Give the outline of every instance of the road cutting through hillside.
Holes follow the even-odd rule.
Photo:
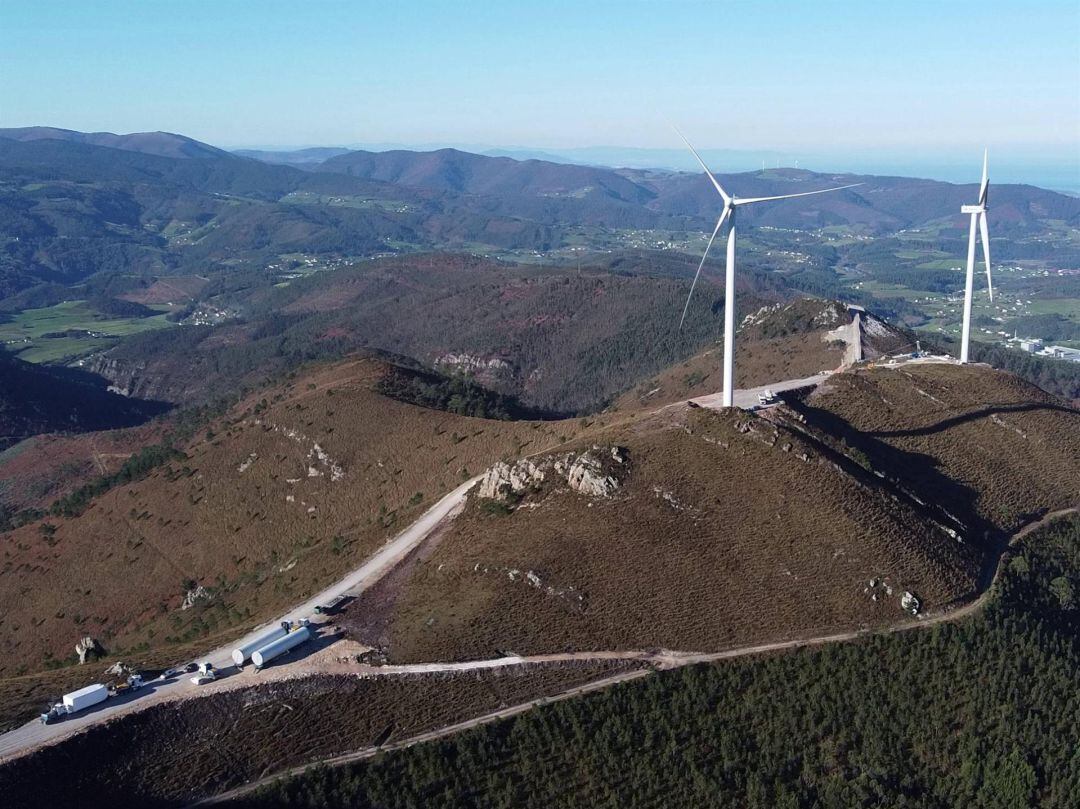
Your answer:
[[[983,607],[992,593],[989,585],[972,602],[934,614],[928,614],[906,622],[876,629],[861,629],[813,637],[745,646],[712,653],[695,653],[666,650],[638,651],[605,651],[506,657],[480,661],[353,668],[359,675],[364,670],[380,669],[385,675],[407,675],[511,666],[623,660],[641,662],[649,667],[621,672],[557,694],[534,699],[379,747],[363,748],[346,754],[310,762],[275,773],[190,805],[194,807],[213,805],[235,799],[282,778],[293,777],[320,766],[337,766],[368,759],[382,752],[402,749],[522,714],[535,707],[565,700],[647,676],[653,671],[818,646],[928,627],[968,617]],[[1052,512],[1019,530],[1011,537],[1007,547],[1011,547],[1030,533],[1080,509],[1074,507]],[[988,580],[991,586],[1000,575],[1002,555]]]
[[[880,630],[863,629],[817,637],[789,640],[708,653],[667,651],[597,651],[450,663],[432,663],[407,666],[352,668],[355,673],[371,676],[404,676],[518,665],[536,665],[609,660],[639,661],[653,668],[666,668],[856,639],[873,631],[897,631],[957,619],[978,608],[985,598],[986,591],[969,604],[942,614]],[[226,671],[232,666],[231,651],[285,620],[295,621],[313,615],[316,606],[343,594],[357,595],[377,582],[446,520],[451,519],[464,507],[467,491],[480,479],[475,477],[448,494],[353,572],[278,618],[267,623],[238,640],[199,657]],[[164,681],[156,681],[129,696],[116,698],[55,724],[44,725],[36,720],[0,736],[0,763],[25,754],[113,718],[158,704],[224,688],[243,688],[257,684],[247,677],[231,677],[195,692],[185,675]],[[827,372],[813,376],[735,392],[737,406],[755,407],[758,394],[768,390],[779,392],[817,386],[831,375]],[[262,672],[259,682],[297,675],[290,665]],[[703,407],[720,408],[720,393],[689,400]],[[317,672],[298,665],[305,675]],[[1043,518],[1049,520],[1070,510]],[[1023,530],[1032,531],[1036,524]]]
[[[232,650],[249,642],[285,620],[294,621],[311,616],[316,607],[341,594],[356,594],[375,583],[422,541],[445,519],[452,518],[464,507],[466,493],[480,478],[473,478],[442,498],[416,521],[386,544],[365,563],[340,580],[278,618],[261,626],[227,646],[223,646],[197,658],[211,662],[218,670],[232,667]],[[178,676],[165,681],[154,681],[127,697],[111,699],[98,707],[48,726],[35,720],[0,736],[0,762],[23,754],[124,713],[140,710],[151,705],[190,693],[191,684],[186,676]]]

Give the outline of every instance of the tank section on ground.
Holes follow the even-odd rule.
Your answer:
[[[256,651],[251,654],[251,659],[258,671],[270,661],[310,639],[311,633],[307,626],[302,626]]]
[[[233,650],[232,655],[233,661],[237,667],[242,667],[255,651],[285,636],[289,630],[289,625],[286,621],[282,624],[268,631],[249,642]]]

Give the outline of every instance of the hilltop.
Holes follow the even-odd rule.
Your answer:
[[[166,132],[145,132],[120,135],[105,132],[87,133],[51,127],[36,126],[17,128],[0,128],[0,137],[18,141],[56,140],[117,149],[171,158],[188,159],[220,158],[229,154],[223,150],[185,136]]]
[[[838,301],[800,298],[792,301],[769,304],[744,315],[736,331],[737,360],[735,384],[737,388],[752,388],[783,380],[806,378],[850,364],[857,359],[869,360],[913,347],[915,338],[909,331],[895,327],[868,312],[851,309]],[[722,384],[723,340],[717,340],[714,347],[707,349],[640,382],[613,402],[610,409],[616,411],[650,410],[666,404],[715,393]],[[858,332],[854,332],[856,311],[859,315]]]
[[[829,630],[901,622],[900,594],[909,589],[933,612],[970,599],[996,561],[1003,536],[1042,514],[1080,503],[1080,414],[1011,376],[977,367],[915,365],[897,370],[878,368],[837,374],[816,394],[758,415],[675,406],[606,423],[601,420],[565,451],[492,472],[461,518],[407,566],[351,606],[347,622],[357,640],[387,649],[392,660],[456,659],[567,650],[658,647],[702,651]],[[878,418],[910,426],[891,435],[878,428]],[[950,398],[936,411],[923,404],[924,392],[945,401],[943,387]]]

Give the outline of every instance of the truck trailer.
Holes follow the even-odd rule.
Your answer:
[[[90,685],[76,691],[65,694],[62,698],[62,702],[68,714],[72,714],[105,700],[109,694],[107,686],[99,683]]]
[[[48,711],[41,714],[41,723],[48,724],[64,716],[73,714],[106,700],[109,695],[109,690],[106,685],[98,683],[90,685],[64,695],[59,702],[53,705]]]

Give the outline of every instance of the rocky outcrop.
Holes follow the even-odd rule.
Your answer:
[[[211,601],[213,597],[211,593],[203,585],[199,585],[186,592],[180,608],[183,612],[200,604]]]
[[[86,636],[78,641],[75,646],[75,650],[80,664],[84,664],[88,659],[100,657],[104,654],[104,650],[98,641],[90,636]]]
[[[505,500],[539,488],[543,483],[558,481],[574,491],[588,496],[609,497],[620,487],[630,468],[625,448],[594,446],[588,450],[521,460],[514,463],[499,462],[489,469],[480,482],[478,492],[481,498]]]

